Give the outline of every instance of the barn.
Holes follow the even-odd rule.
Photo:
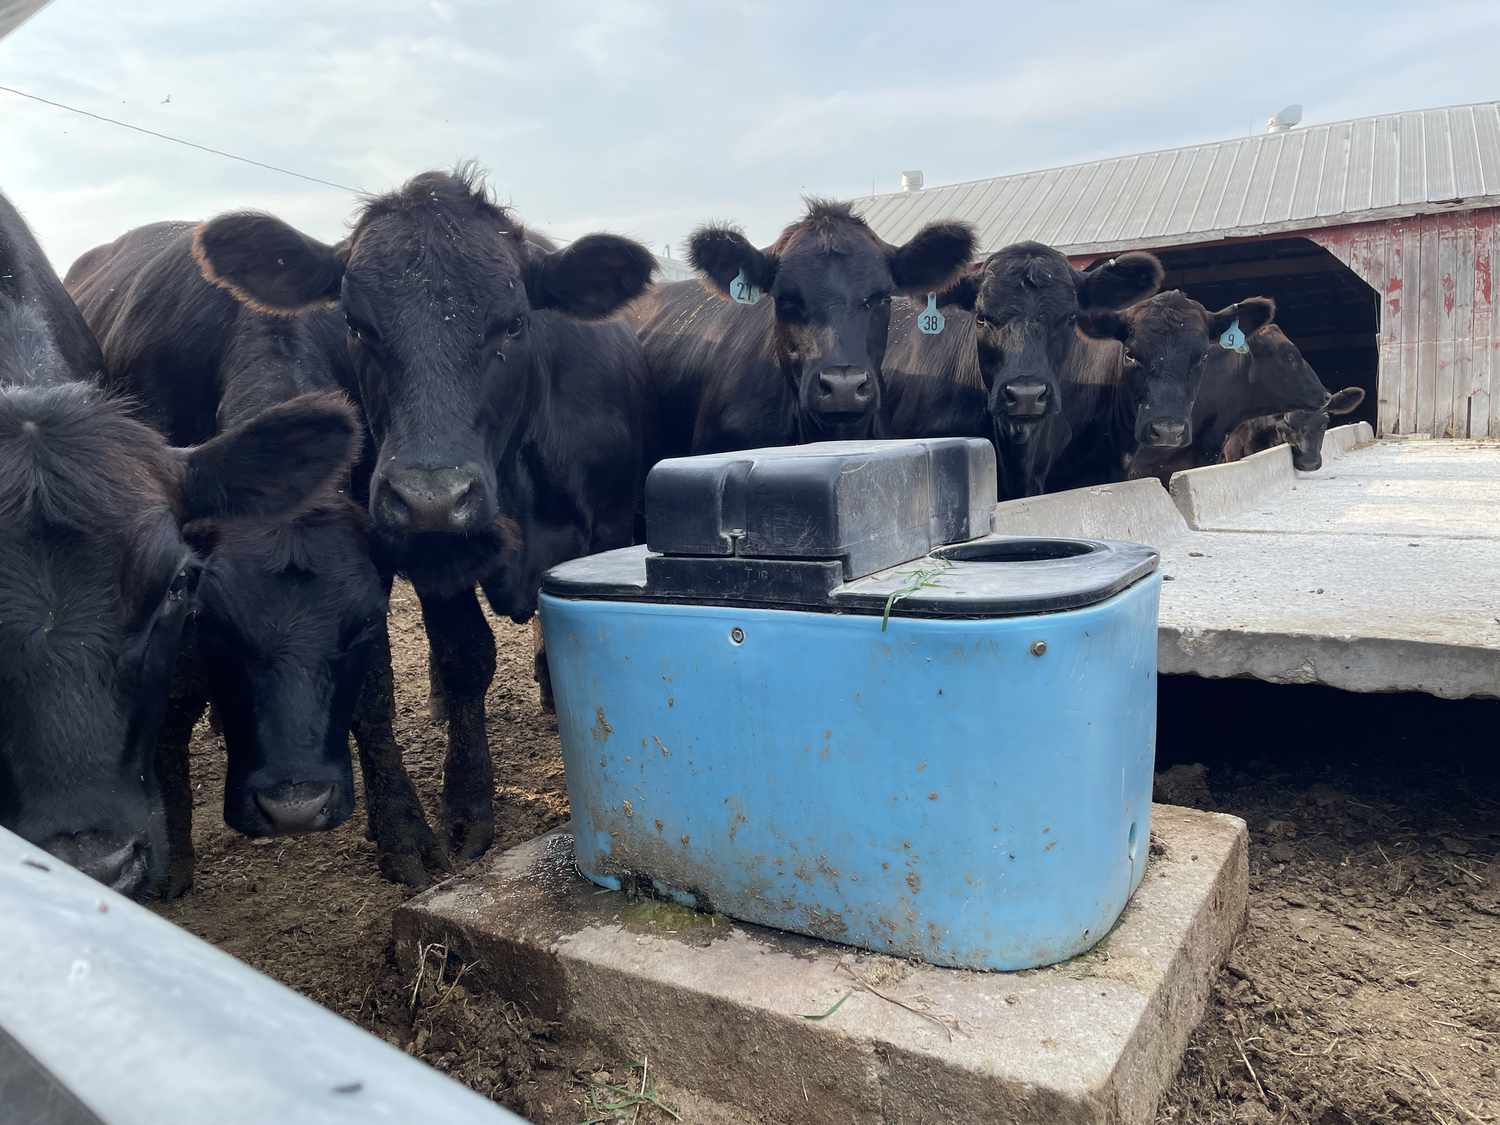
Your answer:
[[[1500,438],[1500,302],[1492,292],[1492,265],[1500,251],[1500,102],[1491,102],[1362,118],[939,187],[908,190],[862,198],[857,207],[880,235],[898,244],[934,218],[964,219],[977,225],[985,252],[1031,238],[1057,247],[1081,267],[1101,256],[1132,249],[1152,249],[1167,268],[1165,287],[1181,289],[1213,309],[1257,293],[1277,299],[1280,323],[1332,390],[1355,384],[1367,392],[1361,416],[1381,434]]]

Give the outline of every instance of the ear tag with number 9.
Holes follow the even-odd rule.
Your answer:
[[[1245,335],[1239,326],[1237,319],[1232,322],[1230,326],[1221,336],[1219,340],[1220,344],[1224,349],[1236,352],[1240,354],[1248,354],[1248,348]]]
[[[746,305],[754,305],[762,298],[762,291],[746,279],[743,267],[729,285],[729,292],[731,297],[735,302]]]
[[[945,317],[937,310],[936,297],[935,293],[929,293],[927,297],[927,308],[917,315],[917,325],[920,332],[927,335],[937,335],[944,331],[945,323]]]

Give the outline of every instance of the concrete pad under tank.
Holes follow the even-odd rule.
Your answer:
[[[557,832],[505,852],[479,873],[426,892],[398,910],[395,922],[399,958],[413,969],[419,945],[438,941],[471,968],[466,978],[593,1042],[618,1060],[648,1056],[667,1096],[697,1122],[760,1123],[999,1121],[1056,1125],[1149,1122],[1181,1062],[1188,1036],[1205,1009],[1212,979],[1242,929],[1247,901],[1247,834],[1242,820],[1158,804],[1154,807],[1151,866],[1118,925],[1096,949],[1063,965],[1017,973],[983,973],[926,966],[717,918],[627,901],[622,893],[599,891],[572,870],[571,835]],[[836,1013],[808,1020],[847,996]]]

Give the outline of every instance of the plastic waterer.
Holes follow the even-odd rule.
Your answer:
[[[1148,862],[1156,708],[1157,553],[1139,544],[990,534],[996,465],[989,442],[968,439],[831,443],[670,460],[658,464],[646,482],[648,544],[588,557],[553,568],[543,582],[542,617],[573,813],[577,869],[599,886],[636,888],[738,919],[941,965],[1011,971],[1056,962],[1090,949],[1118,919]]]

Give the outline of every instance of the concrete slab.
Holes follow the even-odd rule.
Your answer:
[[[1352,450],[1374,442],[1375,438],[1374,431],[1367,421],[1347,425],[1332,427],[1326,430],[1321,452],[1325,465],[1329,460],[1339,459]]]
[[[442,885],[402,906],[395,918],[398,955],[410,967],[420,945],[438,941],[471,967],[467,977],[627,1059],[649,1056],[653,1075],[693,1100],[694,1120],[770,1124],[983,1121],[1056,1125],[1149,1123],[1207,1001],[1210,983],[1244,924],[1247,896],[1247,833],[1237,818],[1160,805],[1153,807],[1153,857],[1145,879],[1115,929],[1092,951],[1064,965],[1012,974],[989,974],[924,966],[719,919],[709,925],[677,908],[628,903],[620,893],[599,891],[572,872],[570,835],[554,833],[507,852],[480,875]]]
[[[1294,485],[1295,477],[1290,448],[1285,445],[1279,445],[1234,462],[1178,472],[1171,476],[1169,488],[1171,497],[1190,528],[1201,528],[1214,521],[1223,519],[1249,506],[1264,502],[1266,498],[1284,493]]]
[[[1475,441],[1387,441],[1352,452],[1312,474],[1296,474],[1284,495],[1262,495],[1257,502],[1198,523],[1200,529],[1277,533],[1387,536],[1403,539],[1428,537],[1500,539],[1500,443]]]
[[[1078,489],[997,504],[991,516],[992,531],[1003,534],[1115,539],[1157,545],[1188,532],[1187,524],[1157,480],[1153,478]]]
[[[1352,691],[1420,691],[1447,698],[1500,696],[1500,441],[1364,440],[1369,427],[1361,424],[1330,431],[1323,470],[1310,475],[1291,472],[1286,449],[1271,450],[1238,463],[1177,474],[1172,485],[1195,526],[1190,526],[1154,480],[1069,492],[998,505],[991,520],[995,529],[1037,534],[1115,536],[1149,543],[1161,551],[1164,576],[1160,621],[1159,668],[1162,673],[1255,678],[1284,683],[1322,683]]]

